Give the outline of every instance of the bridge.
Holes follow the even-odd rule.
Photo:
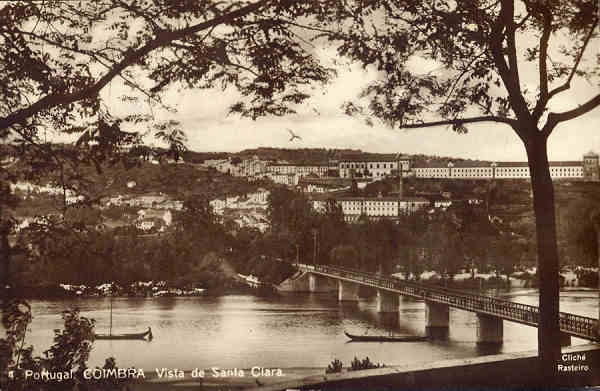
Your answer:
[[[338,301],[358,301],[358,285],[367,286],[377,289],[377,312],[398,312],[400,295],[424,300],[426,305],[426,332],[431,336],[447,334],[449,323],[449,307],[477,313],[478,322],[477,335],[479,343],[501,343],[503,336],[503,320],[515,322],[535,327],[539,325],[539,307],[509,301],[482,295],[474,294],[427,284],[405,281],[391,277],[335,266],[296,264],[297,268],[308,276],[308,290],[314,292],[324,291],[323,287],[331,280],[337,280]],[[568,313],[560,312],[561,343],[569,346],[571,336],[593,341],[600,341],[600,335],[598,331],[599,323],[598,319]]]

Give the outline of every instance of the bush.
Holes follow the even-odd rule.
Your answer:
[[[24,347],[27,328],[32,319],[30,306],[26,301],[16,299],[6,303],[2,310],[2,323],[6,331],[6,338],[0,339],[0,383],[8,390],[46,391],[79,390],[84,389],[89,391],[112,390],[120,390],[126,388],[126,381],[118,379],[87,380],[82,373],[87,367],[87,363],[94,339],[94,320],[86,318],[80,315],[78,310],[68,310],[63,312],[64,330],[55,330],[54,344],[39,357],[33,357],[33,346]],[[46,371],[53,374],[65,375],[66,377],[35,380],[31,379],[25,379],[25,370],[30,370],[36,373],[42,373]],[[116,368],[114,359],[110,358],[106,362],[104,369],[111,369]],[[66,373],[73,374],[67,377]]]
[[[354,358],[349,369],[351,371],[363,370],[367,369],[382,368],[386,366],[383,364],[376,363],[378,364],[376,364],[370,361],[369,357],[367,357],[361,361],[356,358],[358,357],[354,357]]]
[[[339,360],[338,359],[334,359],[328,366],[326,369],[325,373],[327,374],[332,373],[337,373],[342,372],[343,363]]]

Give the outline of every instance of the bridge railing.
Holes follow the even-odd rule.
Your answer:
[[[393,290],[410,296],[442,303],[458,308],[475,312],[484,312],[510,320],[532,325],[538,325],[540,320],[539,307],[477,294],[392,278],[354,269],[323,265],[315,265],[308,268],[318,272],[335,275],[339,277],[364,283],[375,287]],[[595,340],[600,339],[598,335],[598,319],[568,313],[560,312],[559,321],[561,330]]]

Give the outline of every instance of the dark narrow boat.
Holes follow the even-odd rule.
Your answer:
[[[148,330],[144,332],[138,333],[114,334],[96,334],[95,337],[96,339],[113,340],[139,340],[146,339],[147,336],[150,341],[152,338],[152,332],[150,327],[148,327]]]
[[[149,326],[147,331],[139,333],[134,333],[112,334],[112,323],[113,318],[112,313],[113,306],[112,305],[113,292],[112,291],[113,285],[111,282],[110,293],[110,315],[109,334],[95,334],[95,339],[100,340],[144,340],[147,336],[150,342],[153,338],[152,332]]]
[[[400,335],[396,336],[390,335],[391,336],[371,335],[372,336],[366,335],[360,336],[351,334],[344,332],[347,337],[353,341],[366,342],[414,342],[425,341],[429,338],[425,336],[411,335]]]

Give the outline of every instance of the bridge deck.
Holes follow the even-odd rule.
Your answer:
[[[399,280],[394,278],[381,276],[371,273],[332,266],[318,265],[297,265],[299,269],[331,278],[347,281],[403,295],[448,305],[452,307],[474,312],[488,314],[506,320],[537,327],[539,323],[539,311],[538,307],[480,295],[418,283]],[[600,341],[598,333],[598,320],[593,318],[568,313],[560,312],[560,329],[564,333],[581,338],[594,341]]]

